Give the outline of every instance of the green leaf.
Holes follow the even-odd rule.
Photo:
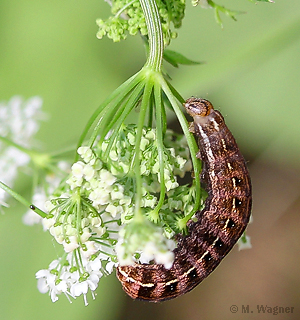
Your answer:
[[[207,2],[209,5],[209,6],[213,8],[215,13],[215,19],[218,24],[223,28],[223,24],[221,19],[220,16],[220,12],[224,13],[235,21],[237,20],[235,16],[239,14],[242,14],[246,12],[231,10],[217,4],[213,1],[211,0],[207,0]],[[253,0],[249,0],[251,1]]]
[[[177,52],[170,50],[164,50],[163,58],[168,62],[175,67],[177,67],[180,65],[178,64],[187,65],[194,65],[203,64],[203,62],[194,61],[187,58],[181,54]]]

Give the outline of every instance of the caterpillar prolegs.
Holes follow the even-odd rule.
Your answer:
[[[249,221],[252,201],[250,177],[243,157],[240,152],[235,140],[225,123],[224,119],[219,111],[214,110],[212,104],[205,99],[189,98],[184,105],[185,109],[193,118],[192,130],[197,141],[199,151],[197,155],[203,162],[203,168],[201,176],[201,180],[205,185],[208,196],[206,200],[204,209],[196,213],[197,222],[188,222],[188,236],[179,235],[177,247],[174,251],[175,259],[171,268],[167,269],[161,264],[137,264],[129,266],[120,266],[117,270],[117,276],[127,294],[133,298],[156,302],[171,299],[190,291],[211,273],[215,269],[241,236]]]

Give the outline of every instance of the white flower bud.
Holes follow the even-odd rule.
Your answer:
[[[94,178],[95,172],[94,168],[89,164],[86,164],[83,169],[83,174],[86,180],[89,181],[93,178]]]
[[[77,241],[77,237],[75,236],[71,236],[69,237],[67,243],[65,240],[63,243],[64,248],[65,252],[68,252],[66,253],[73,251],[77,248],[79,247],[79,245]]]
[[[74,163],[71,168],[72,172],[72,175],[77,178],[77,179],[82,178],[83,174],[83,169],[85,165],[83,162],[79,161],[75,163]]]

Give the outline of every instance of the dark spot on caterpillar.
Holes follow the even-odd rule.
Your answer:
[[[204,259],[207,263],[208,262],[212,259],[212,257],[210,253],[206,253],[208,254],[205,254]]]
[[[193,267],[186,273],[187,281],[186,285],[189,286],[193,287],[194,286],[198,284],[198,281],[197,280],[199,276],[197,272],[197,269],[194,267]]]
[[[235,227],[235,224],[233,220],[231,219],[230,218],[227,224],[227,228],[231,228]]]
[[[152,295],[153,292],[156,287],[156,285],[154,285],[150,287],[148,286],[140,286],[139,290],[138,291],[138,296],[142,296],[146,298],[147,299],[151,299]]]
[[[234,207],[240,207],[242,205],[242,201],[236,198],[234,198]]]
[[[197,271],[194,267],[188,274],[188,278],[191,280],[197,278],[198,274],[197,275]]]
[[[219,239],[218,239],[215,244],[215,247],[220,248],[225,244]]]
[[[36,211],[36,207],[34,205],[30,205],[30,209],[34,211],[35,209]]]
[[[234,180],[235,184],[235,185],[239,185],[242,181],[242,180],[236,177],[231,178]]]
[[[165,293],[170,293],[176,290],[178,285],[178,281],[174,282],[170,284],[166,284],[165,289]]]
[[[136,264],[132,266],[120,266],[117,270],[117,276],[121,283],[125,292],[133,298],[157,302],[174,298],[190,291],[213,271],[232,248],[244,232],[250,217],[252,200],[250,177],[244,160],[233,136],[227,127],[221,113],[215,110],[210,102],[204,99],[190,98],[184,104],[185,109],[194,119],[191,129],[197,141],[199,151],[196,156],[200,155],[203,162],[203,169],[201,176],[208,194],[204,209],[196,213],[197,221],[188,221],[188,236],[177,235],[178,244],[174,251],[175,257],[174,263],[170,269],[165,269],[163,265],[157,264]]]

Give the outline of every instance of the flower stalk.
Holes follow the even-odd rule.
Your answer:
[[[35,212],[40,216],[43,218],[44,218],[48,215],[47,214],[35,206],[33,205],[27,200],[19,194],[5,184],[0,181],[0,187],[14,198],[20,203],[21,203]]]
[[[161,24],[157,6],[155,0],[139,0],[144,14],[147,27],[148,35],[149,49],[148,58],[146,63],[145,68],[149,67],[152,71],[161,72],[162,61],[163,57],[163,36]]]

